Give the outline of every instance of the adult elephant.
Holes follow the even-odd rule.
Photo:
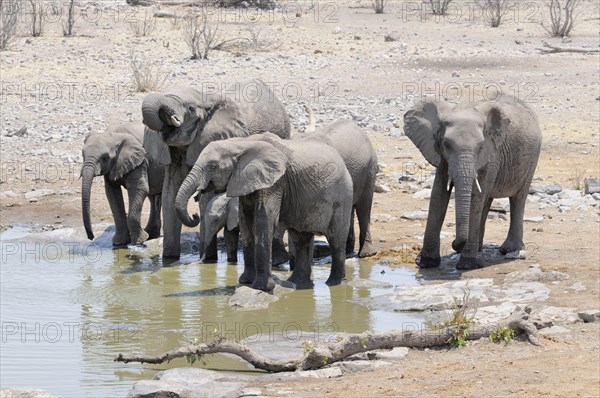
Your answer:
[[[289,118],[282,104],[262,81],[256,79],[245,83],[240,83],[222,93],[202,91],[187,87],[174,89],[162,94],[153,93],[146,96],[142,104],[142,110],[144,123],[159,134],[147,137],[144,146],[149,153],[159,156],[162,162],[167,165],[162,197],[163,213],[163,233],[164,237],[163,258],[170,259],[178,259],[180,255],[180,245],[181,223],[177,218],[175,210],[175,198],[181,184],[191,169],[202,150],[211,142],[234,137],[242,137],[261,132],[269,131],[283,138],[290,138],[290,125]],[[283,243],[278,242],[280,256],[286,255]]]
[[[302,288],[310,286],[313,233],[320,233],[325,235],[332,249],[332,265],[330,275],[326,283],[330,285],[339,285],[345,276],[345,246],[349,231],[352,208],[352,181],[343,160],[334,148],[319,139],[283,140],[269,132],[251,137],[211,143],[201,155],[182,185],[176,199],[177,217],[188,226],[197,225],[199,219],[197,215],[191,218],[187,210],[188,201],[197,191],[210,190],[217,192],[226,192],[229,197],[239,197],[239,224],[244,252],[244,271],[238,280],[242,284],[251,284],[253,288],[270,292],[274,287],[271,271],[271,244],[275,227],[280,222],[287,228],[294,258],[295,267],[289,280]]]
[[[359,246],[358,257],[365,257],[371,256],[377,253],[377,249],[373,244],[370,231],[370,218],[378,164],[377,156],[370,140],[364,131],[353,121],[345,119],[339,119],[318,130],[313,134],[302,136],[311,139],[317,138],[324,141],[338,151],[344,162],[351,176],[353,184],[353,210],[351,218],[350,229],[346,246],[346,254],[353,255],[355,243],[354,224],[354,211],[357,215],[359,226]]]
[[[142,146],[145,134],[153,134],[140,123],[124,123],[126,124],[110,125],[104,133],[94,133],[87,136],[82,149],[83,165],[81,169],[82,185],[82,211],[84,226],[89,239],[94,239],[91,223],[90,210],[91,189],[93,178],[100,175],[104,176],[106,193],[115,223],[116,232],[113,238],[113,246],[120,247],[129,244],[142,244],[146,239],[159,237],[161,225],[160,214],[160,201],[164,175],[164,166],[147,154]],[[144,230],[141,226],[141,214],[144,200],[149,196],[151,205],[149,220]],[[128,193],[129,208],[126,214],[121,187],[125,187]]]
[[[442,100],[436,102],[432,99],[417,102],[404,116],[404,129],[406,134],[419,149],[423,155],[436,169],[431,195],[423,248],[416,264],[423,268],[440,266],[440,233],[453,186],[456,187],[456,237],[452,244],[453,249],[462,254],[456,268],[463,269],[483,267],[483,260],[478,255],[482,247],[486,220],[493,198],[510,197],[510,225],[507,237],[500,249],[502,253],[513,252],[524,248],[523,237],[523,215],[529,189],[539,157],[542,139],[538,121],[533,111],[524,103],[512,98],[503,97],[495,101],[484,101],[474,104],[463,104],[453,107]]]

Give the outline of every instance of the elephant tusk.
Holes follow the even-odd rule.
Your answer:
[[[480,185],[477,178],[476,177],[475,182],[479,192],[480,194],[482,191]]]
[[[452,180],[450,179],[448,179],[447,187],[447,191],[450,192],[452,188]]]
[[[171,116],[171,121],[175,127],[179,127],[181,126],[181,122],[177,119],[176,115],[172,115],[174,116]]]

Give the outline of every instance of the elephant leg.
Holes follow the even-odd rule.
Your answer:
[[[374,255],[379,251],[372,241],[370,229],[371,214],[373,195],[373,189],[369,189],[369,191],[364,193],[363,194],[358,204],[356,209],[359,226],[359,252],[358,256],[361,258],[372,256]]]
[[[479,240],[478,251],[481,252],[483,247],[483,240],[485,232],[485,228],[487,219],[491,205],[493,201],[493,198],[488,198],[486,202],[484,204],[482,211],[480,223],[480,233]]]
[[[203,262],[206,263],[216,263],[218,260],[218,255],[217,238],[216,233],[212,238],[206,249],[205,253],[203,253]]]
[[[345,263],[346,257],[345,253],[346,245],[347,233],[350,227],[349,223],[352,210],[352,206],[349,206],[346,210],[343,205],[334,209],[333,217],[331,222],[332,228],[326,233],[326,237],[330,246],[332,255],[332,264],[330,274],[326,282],[327,285],[331,286],[340,284],[345,277]]]
[[[436,171],[430,199],[428,215],[423,244],[423,248],[416,261],[418,268],[424,268],[439,267],[441,262],[440,251],[440,235],[450,197],[450,192],[447,188],[448,178],[448,172],[446,166],[440,166]]]
[[[529,184],[525,184],[527,185],[526,189],[522,189],[514,196],[509,198],[510,204],[510,225],[508,234],[506,239],[500,248],[500,252],[504,254],[524,249],[525,247],[523,240],[523,223],[524,211],[529,188]]]
[[[225,228],[224,233],[226,252],[227,250],[227,262],[237,262],[238,243],[239,237],[239,227],[230,231]]]
[[[305,232],[299,232],[292,229],[288,229],[288,234],[290,243],[290,247],[294,247],[293,254],[291,250],[290,253],[291,257],[290,262],[293,260],[295,266],[291,276],[287,280],[295,284],[297,289],[305,289],[313,287],[311,280],[311,269],[312,263],[311,248],[314,243],[314,234]]]
[[[127,223],[131,239],[131,243],[135,245],[141,245],[148,237],[148,233],[141,227],[141,215],[144,201],[148,195],[149,189],[147,177],[147,171],[146,167],[138,167],[128,174],[125,180],[125,185],[127,189],[129,202],[129,211],[127,215]]]
[[[244,262],[244,270],[242,274],[239,278],[239,283],[242,285],[251,285],[255,278],[256,273],[254,261],[255,257],[255,238],[253,233],[254,229],[254,208],[252,202],[245,198],[240,198],[239,209],[239,226],[243,252]]]
[[[471,269],[482,268],[484,265],[483,259],[479,256],[480,228],[482,221],[482,216],[484,205],[488,200],[487,196],[484,197],[485,191],[483,194],[473,192],[471,199],[471,204],[469,220],[469,229],[467,241],[461,252],[461,256],[455,268],[464,270]]]
[[[109,179],[105,176],[105,191],[111,210],[115,224],[116,231],[113,240],[113,247],[122,247],[127,245],[130,241],[130,237],[124,203],[121,188],[121,186],[116,184],[111,183]]]
[[[160,237],[161,221],[161,196],[158,194],[149,196],[150,206],[150,213],[147,225],[146,224],[145,230],[148,234],[148,239],[154,239]]]
[[[273,241],[272,248],[272,265],[275,266],[283,264],[288,261],[289,261],[290,257],[285,247],[285,244],[283,238],[285,231],[285,227],[279,223],[275,228]]]
[[[252,288],[265,291],[272,291],[275,285],[271,275],[272,257],[272,250],[274,231],[278,222],[281,203],[281,193],[258,191],[255,195],[256,199],[255,203],[254,212],[255,248],[255,265],[256,273]]]
[[[347,239],[346,242],[346,258],[350,258],[354,256],[355,239],[354,222],[354,217],[355,211],[354,207],[353,207],[350,219],[350,226]]]
[[[175,200],[179,188],[187,173],[181,166],[169,165],[164,181],[161,202],[162,202],[163,224],[163,233],[164,237],[163,248],[163,259],[176,260],[180,257],[181,246],[180,241],[182,225],[176,215]]]

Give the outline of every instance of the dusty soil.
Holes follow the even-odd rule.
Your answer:
[[[427,179],[432,169],[406,137],[400,135],[403,114],[417,97],[426,91],[456,98],[457,91],[467,96],[471,88],[476,101],[498,89],[527,101],[537,113],[545,140],[536,176],[538,182],[559,184],[564,188],[582,187],[583,178],[600,176],[599,139],[599,55],[569,54],[539,55],[542,39],[556,45],[598,47],[599,10],[594,1],[583,1],[584,11],[568,40],[550,39],[534,18],[546,17],[543,4],[508,16],[499,28],[488,28],[480,17],[469,18],[466,5],[453,9],[449,17],[435,20],[431,14],[407,12],[407,2],[389,2],[384,15],[375,15],[366,2],[320,4],[298,15],[289,10],[266,15],[250,12],[221,15],[222,38],[249,37],[248,29],[261,29],[258,47],[239,45],[211,53],[208,61],[193,61],[177,27],[168,20],[158,19],[157,28],[146,37],[135,37],[128,23],[134,18],[140,19],[153,8],[129,8],[122,3],[86,3],[89,14],[100,9],[98,22],[85,17],[77,20],[74,37],[62,38],[60,22],[48,22],[43,36],[36,38],[19,36],[9,50],[1,53],[0,71],[2,75],[0,215],[2,225],[19,223],[81,226],[79,171],[83,138],[91,130],[103,130],[109,120],[141,120],[140,104],[145,94],[131,91],[130,51],[168,74],[166,85],[200,85],[207,82],[233,82],[254,76],[277,84],[276,92],[289,110],[295,129],[302,130],[307,123],[301,104],[309,104],[317,113],[319,125],[340,117],[352,117],[365,127],[376,146],[383,168],[381,180],[391,191],[375,195],[373,233],[383,250],[420,244],[426,222],[400,219],[403,212],[427,209],[428,201],[411,198],[419,186],[398,180],[391,174],[411,175],[418,164],[417,179]],[[262,387],[266,395],[329,396],[600,396],[600,332],[599,323],[565,325],[571,332],[546,338],[541,349],[519,340],[504,346],[481,340],[461,350],[411,350],[402,367],[380,369],[327,380],[309,380]],[[492,265],[483,269],[462,273],[462,278],[492,277],[501,280],[505,274],[539,262],[545,270],[557,270],[569,274],[567,284],[552,284],[548,304],[584,310],[600,307],[599,272],[599,207],[561,212],[554,205],[541,210],[535,202],[526,207],[526,216],[545,216],[541,224],[525,223],[528,259]],[[113,221],[99,181],[94,187],[94,223]],[[485,241],[501,244],[508,230],[508,221],[497,219],[488,221]],[[24,193],[48,189],[48,195],[31,202]],[[162,11],[186,13],[190,8],[162,7]],[[9,135],[26,126],[27,134],[17,137]],[[585,288],[579,291],[567,287],[579,283]],[[453,208],[449,209],[447,222],[453,221]],[[386,34],[397,40],[384,41]],[[443,229],[451,235],[452,226]]]

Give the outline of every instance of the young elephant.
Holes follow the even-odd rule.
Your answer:
[[[370,218],[378,164],[377,155],[367,135],[352,121],[345,119],[338,119],[319,130],[313,135],[303,136],[312,139],[317,138],[322,140],[337,150],[344,161],[353,181],[353,209],[346,249],[347,254],[353,255],[355,245],[354,222],[354,210],[356,212],[359,224],[359,257],[366,257],[374,255],[378,250],[372,243],[370,228]]]
[[[537,164],[540,152],[542,137],[537,119],[533,111],[522,102],[505,97],[495,101],[459,105],[453,108],[443,100],[436,102],[431,99],[418,102],[404,116],[404,129],[406,134],[419,149],[423,155],[437,169],[431,195],[423,248],[418,260],[419,267],[437,267],[440,263],[440,233],[453,186],[456,186],[456,238],[451,246],[462,255],[456,267],[462,269],[478,268],[484,265],[478,254],[482,247],[486,220],[493,198],[510,197],[510,226],[507,238],[499,250],[504,253],[516,251],[524,248],[523,237],[523,215],[529,189]]]
[[[216,256],[216,253],[211,253],[211,244],[214,238],[221,229],[223,229],[228,262],[237,262],[237,258],[239,234],[238,218],[239,210],[239,202],[238,198],[231,198],[222,193],[210,197],[206,204],[201,205],[202,217],[200,225],[200,235],[202,243],[201,261],[205,261],[207,256]]]
[[[164,173],[164,167],[146,155],[142,145],[146,127],[142,124],[127,123],[110,126],[104,133],[92,133],[86,137],[82,151],[83,163],[80,174],[82,178],[82,209],[84,226],[89,239],[94,239],[90,216],[90,206],[91,186],[93,178],[100,175],[104,176],[106,194],[113,216],[117,232],[113,238],[113,246],[118,247],[129,244],[142,244],[146,239],[159,237],[161,227],[160,212],[161,196]],[[151,205],[150,216],[145,230],[141,226],[141,214],[144,200],[149,196]],[[126,215],[121,189],[122,185],[128,190],[129,210]]]
[[[352,206],[352,181],[343,160],[334,148],[317,139],[284,140],[270,133],[264,133],[241,139],[237,138],[210,143],[200,156],[179,190],[175,203],[178,218],[187,226],[197,225],[199,218],[196,214],[192,220],[187,212],[187,201],[197,191],[211,190],[215,192],[226,192],[229,197],[239,197],[240,215],[239,219],[244,253],[245,270],[238,280],[242,284],[251,284],[254,289],[269,291],[275,287],[271,274],[271,249],[273,233],[278,221],[286,227],[295,248],[294,255],[295,268],[289,280],[301,288],[310,287],[312,235],[318,233],[325,235],[332,249],[332,269],[326,284],[338,285],[345,276],[345,243],[348,235]]]

